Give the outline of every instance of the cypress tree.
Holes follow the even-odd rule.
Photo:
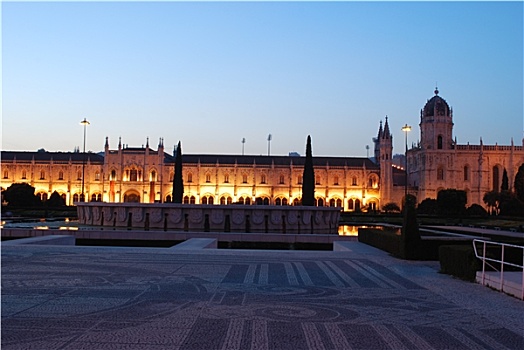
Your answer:
[[[179,140],[177,147],[176,155],[175,160],[175,169],[173,183],[173,200],[172,198],[173,203],[182,203],[183,194],[184,190],[183,188],[182,165],[182,158],[181,143]]]
[[[505,168],[504,168],[501,187],[501,192],[504,192],[509,190],[509,182],[507,172]]]
[[[315,206],[315,199],[314,195],[315,189],[315,180],[312,155],[311,138],[309,134],[307,138],[306,153],[305,164],[304,166],[302,188],[302,205],[307,206]]]

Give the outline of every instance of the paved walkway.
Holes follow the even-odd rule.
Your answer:
[[[67,349],[72,350],[91,349],[206,349],[316,349],[524,349],[524,302],[477,284],[464,282],[438,273],[438,262],[412,262],[395,259],[376,249],[357,242],[345,242],[348,251],[332,252],[219,250],[181,251],[157,248],[115,248],[27,245],[2,247],[2,349]]]

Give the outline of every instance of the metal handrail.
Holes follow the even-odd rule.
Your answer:
[[[522,269],[522,283],[521,294],[520,298],[524,301],[524,246],[521,246],[503,243],[474,239],[473,244],[475,255],[478,259],[482,260],[482,274],[481,281],[482,285],[485,285],[485,272],[486,264],[497,270],[494,266],[488,263],[488,261],[493,262],[500,264],[500,285],[499,290],[503,291],[504,273],[504,265],[516,267]],[[504,261],[504,251],[505,247],[510,247],[520,249],[522,249],[523,254],[522,255],[522,265],[520,265]],[[501,246],[501,260],[490,258],[486,256],[486,247],[488,244]],[[478,254],[476,243],[482,243],[483,247],[482,256]]]

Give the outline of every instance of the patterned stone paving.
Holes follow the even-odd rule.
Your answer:
[[[457,280],[438,274],[437,263],[401,261],[354,241],[351,252],[298,252],[211,250],[180,252],[159,249],[38,246],[7,246],[2,248],[2,318],[1,349],[91,349],[291,349],[524,349],[524,302],[478,285]]]

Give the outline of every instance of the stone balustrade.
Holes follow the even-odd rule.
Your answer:
[[[340,215],[340,208],[326,207],[284,206],[234,205],[203,205],[160,203],[110,203],[90,202],[88,203],[77,203],[79,222],[84,225],[91,225],[107,227],[125,227],[134,229],[175,230],[193,232],[213,232],[294,233],[337,234]]]

